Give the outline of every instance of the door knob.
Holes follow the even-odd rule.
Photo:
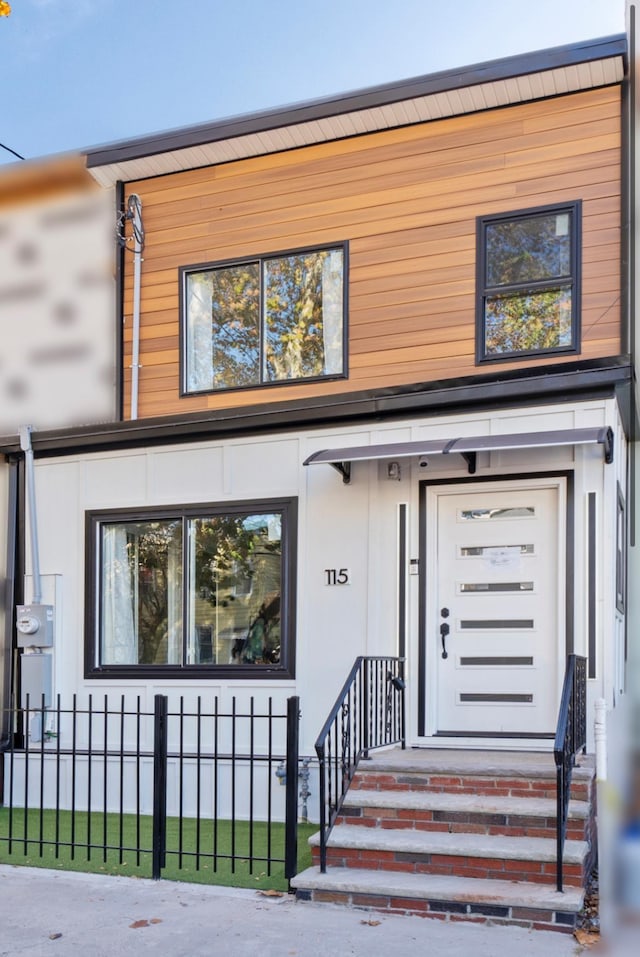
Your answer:
[[[448,658],[448,653],[446,649],[446,637],[449,633],[450,629],[448,623],[442,622],[440,626],[440,631],[442,646],[442,658],[444,659]]]

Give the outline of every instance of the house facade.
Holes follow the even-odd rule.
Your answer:
[[[81,393],[75,423],[46,423],[32,432],[42,601],[53,608],[54,625],[44,692],[152,699],[159,690],[194,700],[200,693],[244,701],[301,696],[301,753],[312,754],[315,737],[357,655],[401,656],[407,688],[407,740],[416,748],[552,750],[567,653],[586,656],[589,715],[599,697],[613,707],[625,691],[629,442],[635,413],[629,340],[629,276],[620,265],[628,222],[625,143],[626,38],[614,37],[428,76],[342,97],[121,143],[87,153],[87,169],[103,190],[113,191],[117,224],[114,416],[96,425],[83,422]],[[3,548],[18,604],[29,606],[33,596],[33,544],[22,486],[23,449],[14,429],[2,442],[0,494],[16,539]],[[5,607],[5,690],[18,689],[25,655],[17,650],[12,613]]]

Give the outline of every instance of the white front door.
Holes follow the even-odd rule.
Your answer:
[[[565,558],[564,479],[434,486],[429,489],[427,515],[435,516],[434,535],[428,537],[427,608],[427,668],[436,681],[428,682],[433,730],[439,735],[547,736],[554,731],[557,718],[560,664],[565,658],[564,609]]]

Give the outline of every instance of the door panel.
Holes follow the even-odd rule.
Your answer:
[[[439,734],[535,735],[552,733],[556,724],[559,640],[564,648],[564,634],[560,635],[561,588],[559,582],[563,538],[560,527],[559,486],[546,487],[520,482],[517,488],[476,485],[436,491],[435,576],[428,575],[428,641],[435,642],[436,706],[436,729]]]

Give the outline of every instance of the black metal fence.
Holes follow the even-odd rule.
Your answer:
[[[271,697],[257,705],[253,697],[242,708],[233,697],[230,709],[223,710],[217,698],[205,703],[200,696],[186,703],[182,696],[173,707],[166,695],[155,695],[153,711],[144,709],[138,696],[131,707],[122,695],[116,707],[105,697],[97,702],[91,694],[82,706],[74,695],[71,707],[63,708],[59,696],[53,708],[27,701],[25,708],[11,708],[12,743],[4,754],[0,753],[0,849],[9,861],[13,855],[108,861],[151,860],[151,877],[159,879],[171,861],[172,870],[210,868],[213,874],[223,865],[234,873],[238,867],[270,876],[273,868],[282,865],[287,881],[296,874],[297,860],[298,742],[299,698],[288,698],[285,709],[275,710]]]
[[[586,658],[572,654],[568,656],[554,747],[554,755],[557,773],[557,810],[556,829],[557,857],[556,874],[557,890],[561,892],[563,888],[563,860],[571,787],[572,771],[575,764],[575,757],[580,750],[586,751],[586,685],[587,663]]]
[[[319,765],[320,868],[323,873],[326,869],[326,851],[328,838],[360,760],[367,757],[370,750],[398,743],[405,747],[405,719],[403,666],[405,659],[394,657],[361,657],[357,658],[315,744]]]

